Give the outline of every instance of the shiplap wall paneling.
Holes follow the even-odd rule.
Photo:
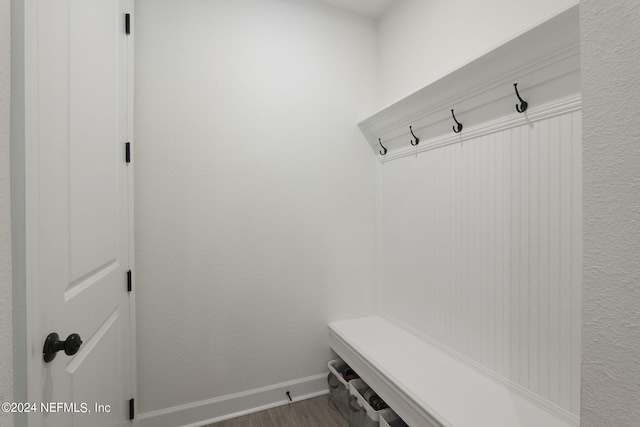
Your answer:
[[[380,264],[383,276],[379,310],[385,312],[396,313],[402,311],[402,305],[407,301],[415,300],[417,296],[412,293],[421,291],[416,281],[419,275],[417,267],[419,262],[425,257],[419,252],[425,248],[417,244],[425,232],[420,229],[424,225],[419,216],[417,192],[418,192],[416,158],[412,156],[407,156],[381,166],[381,172],[382,198],[380,202],[383,207],[381,213],[382,221],[382,239]],[[413,310],[404,318],[411,323],[418,322],[418,310]],[[389,298],[388,294],[393,294],[394,287],[405,292],[401,298]]]
[[[579,414],[579,389],[582,220],[581,133],[580,110],[552,115],[527,124],[499,130],[468,140],[387,161],[380,166],[381,259],[383,276],[380,297],[380,310],[547,401],[573,414]]]

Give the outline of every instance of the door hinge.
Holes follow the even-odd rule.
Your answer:
[[[131,161],[131,153],[130,142],[126,142],[125,145],[125,157],[126,163],[130,163]]]
[[[133,420],[134,418],[134,400],[133,398],[129,400],[129,420]]]
[[[125,15],[125,31],[128,36],[131,32],[131,20],[130,15],[131,14],[127,13]]]
[[[127,272],[127,291],[130,292],[132,291],[132,272],[133,271],[129,270]]]

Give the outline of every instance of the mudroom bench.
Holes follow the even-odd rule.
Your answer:
[[[578,425],[575,420],[541,401],[532,398],[474,366],[442,349],[388,319],[378,316],[360,318],[333,322],[329,324],[330,346],[359,375],[410,427],[573,427]]]

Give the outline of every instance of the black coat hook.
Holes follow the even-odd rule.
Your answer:
[[[412,146],[416,146],[418,145],[420,141],[418,137],[416,136],[415,135],[412,130],[412,126],[410,126],[410,130],[411,134],[415,139],[415,144],[413,140],[410,141],[410,142]]]
[[[522,113],[526,111],[528,107],[528,103],[522,99],[518,92],[517,83],[514,83],[514,87],[516,92],[516,94],[521,104],[519,105],[516,104],[516,110],[520,113]]]
[[[454,114],[454,109],[451,109],[451,111],[453,118],[457,125],[458,126],[453,126],[453,131],[456,133],[460,133],[463,127],[463,125],[457,121],[457,120]]]
[[[381,150],[379,151],[382,156],[386,155],[387,151],[387,149],[382,145],[381,140],[379,137],[379,143],[382,148],[384,151]]]

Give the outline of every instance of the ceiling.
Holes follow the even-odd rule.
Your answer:
[[[316,0],[316,1],[338,7],[353,12],[370,17],[375,18],[379,17],[389,6],[395,0]]]

